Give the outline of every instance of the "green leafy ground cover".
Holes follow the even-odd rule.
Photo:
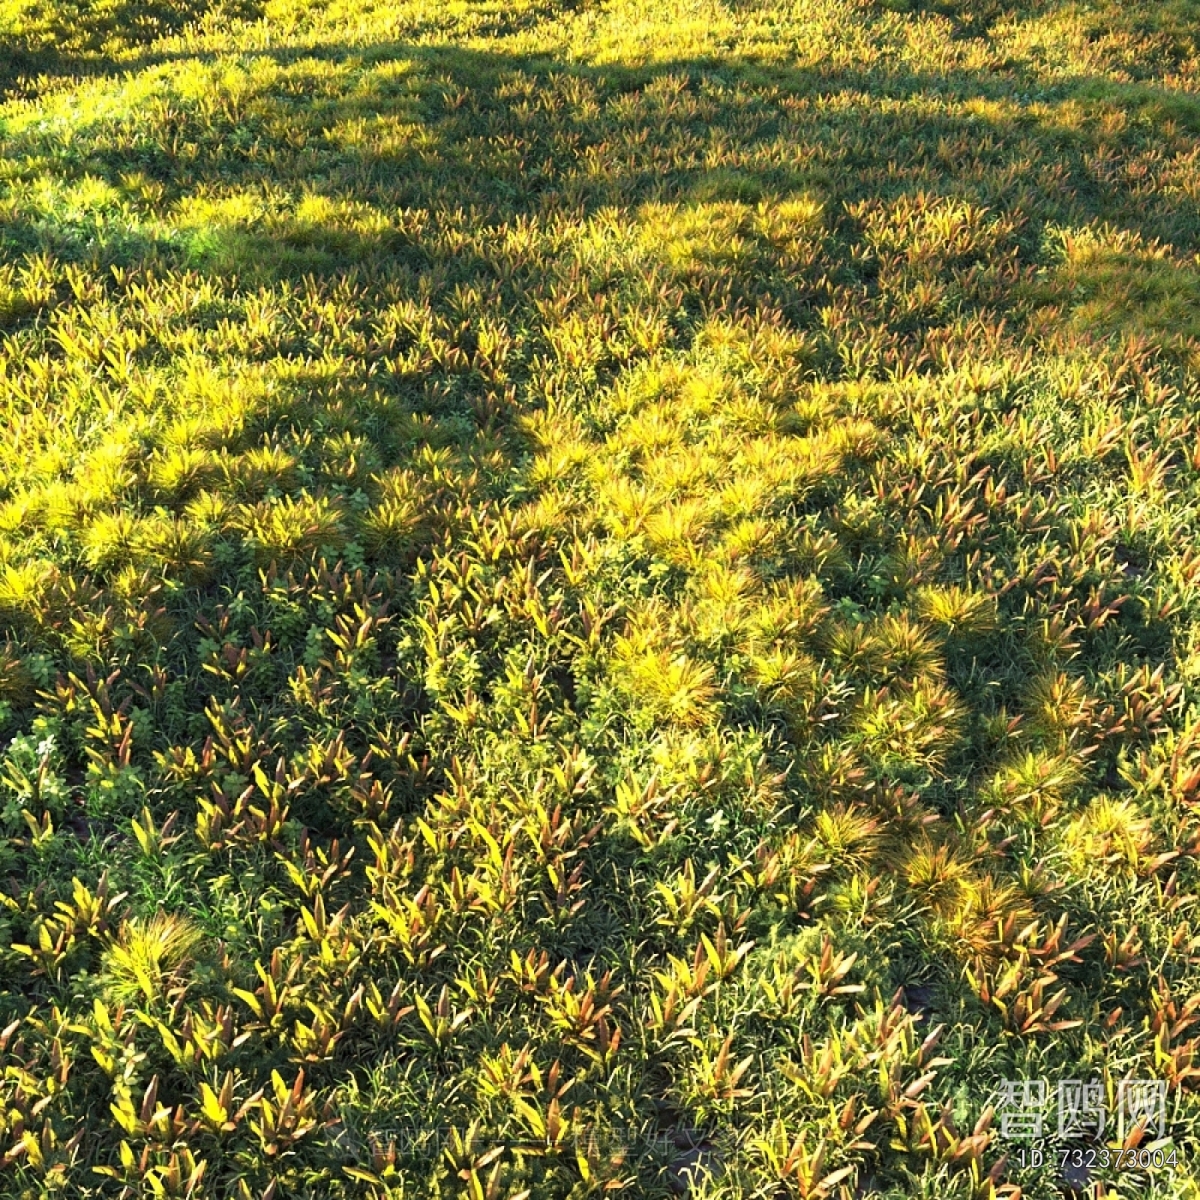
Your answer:
[[[277,0],[232,7],[4,1],[0,6],[0,721],[0,1196],[575,1198],[621,1188],[640,1197],[1196,1196],[1200,935],[1194,910],[1200,848],[1200,387],[1198,5],[716,0],[380,4]],[[1127,1078],[1166,1083],[1168,1129],[1106,1129],[1101,1142],[1158,1147],[1174,1167],[1059,1171],[1054,1086],[1096,1078],[1110,1108]],[[1024,1166],[991,1109],[1005,1080],[1047,1079],[1045,1166]]]

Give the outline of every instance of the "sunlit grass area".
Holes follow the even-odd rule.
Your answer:
[[[1200,846],[1200,104],[1199,5],[735,0],[166,4],[0,1],[0,1197],[542,1200],[591,1196],[968,1200],[1199,1196],[1200,928],[1194,922]],[[1097,1082],[1104,1129],[1059,1135],[1058,1083]],[[1001,1103],[1014,1080],[1045,1083],[1037,1161]],[[1120,1120],[1130,1081],[1164,1087],[1161,1119]]]

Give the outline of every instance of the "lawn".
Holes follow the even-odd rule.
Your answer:
[[[0,0],[0,1198],[573,1200],[603,1193],[716,1200],[1200,1198],[1200,14],[1197,0],[943,0],[238,0]]]

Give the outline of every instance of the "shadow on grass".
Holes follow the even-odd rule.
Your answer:
[[[985,340],[1034,338],[1082,298],[1102,330],[1187,339],[1196,278],[1170,257],[1195,246],[1196,214],[1157,186],[1163,147],[1197,117],[1190,97],[1084,79],[1040,93],[1029,75],[799,69],[735,59],[595,67],[545,57],[396,43],[158,60],[113,88],[128,104],[7,127],[0,146],[13,168],[0,226],[3,256],[19,263],[39,254],[137,273],[187,272],[214,285],[189,318],[205,333],[255,324],[240,355],[273,366],[280,389],[227,450],[249,454],[257,438],[370,436],[379,460],[356,469],[361,477],[408,460],[412,447],[468,446],[482,429],[498,478],[514,471],[528,448],[520,437],[493,438],[494,430],[542,402],[548,375],[570,373],[570,353],[551,329],[579,301],[642,286],[651,269],[681,345],[710,312],[768,310],[823,337],[823,374],[927,369],[970,328]],[[1107,222],[1123,232],[1121,245],[1091,247],[1059,275],[1038,279],[1050,231]],[[443,322],[436,337],[411,324],[388,342],[378,313],[415,296]],[[1113,134],[1078,110],[1141,98],[1151,123]],[[482,317],[500,316],[525,342],[502,371],[488,360]],[[579,384],[597,394],[623,365],[612,360]],[[34,316],[12,308],[4,323],[18,329]],[[318,479],[329,450],[311,452]]]
[[[273,611],[253,611],[256,570],[267,566],[270,524],[295,517],[304,551],[347,550],[351,508],[374,478],[391,470],[395,493],[374,498],[384,545],[436,488],[436,513],[412,535],[417,551],[448,545],[457,487],[482,527],[511,496],[529,445],[495,430],[569,385],[604,403],[604,384],[627,364],[591,352],[589,322],[603,301],[624,317],[651,293],[669,328],[658,344],[685,347],[707,314],[761,309],[821,336],[823,375],[927,365],[974,327],[995,340],[1038,335],[1037,313],[1070,304],[1075,287],[1118,285],[1081,254],[1062,285],[1035,278],[1054,228],[1110,223],[1124,231],[1126,259],[1141,263],[1156,238],[1176,253],[1194,245],[1196,218],[1157,186],[1166,128],[1114,132],[1079,118],[1076,103],[1101,106],[1136,94],[1086,79],[1037,96],[1030,76],[802,70],[737,60],[594,68],[547,58],[397,44],[152,61],[113,89],[126,103],[7,126],[1,147],[11,168],[0,217],[2,256],[30,273],[45,258],[88,266],[131,312],[168,276],[182,282],[133,355],[259,365],[274,390],[219,447],[196,438],[193,457],[164,455],[137,479],[146,503],[179,510],[224,469],[238,504],[238,536],[253,521],[259,540],[244,562],[187,596],[179,640],[198,683],[171,739],[202,744],[213,722],[199,708],[259,702],[291,752],[309,748],[276,658],[307,656],[306,633],[331,617],[303,609],[304,588],[333,595],[336,584],[314,570],[302,585],[274,577]],[[389,745],[433,706],[391,687],[394,659],[376,666],[333,666],[326,696],[301,676],[295,694],[361,761],[376,737]],[[624,885],[615,875],[585,923],[556,898],[536,932],[546,947],[582,970],[627,936]],[[10,311],[9,328],[33,338],[54,322],[47,363],[83,345],[84,382],[117,393],[136,372],[105,343],[90,351],[65,282],[59,307]],[[476,627],[479,709],[491,711],[517,637],[462,609]],[[561,662],[546,669],[546,705],[576,732],[576,679]],[[322,836],[350,836],[350,821],[317,794],[293,812]],[[588,851],[593,877],[642,853],[630,839],[604,835]],[[1168,265],[1146,273],[1165,322],[1180,319],[1167,294],[1178,277]],[[197,614],[231,619],[207,651],[191,631]],[[217,404],[234,385],[198,370],[201,402]],[[254,640],[270,619],[280,633],[274,660]],[[672,1107],[662,1121],[682,1130],[686,1114]],[[86,551],[101,560],[95,522]],[[746,862],[760,833],[746,826]],[[458,445],[465,463],[438,452]]]
[[[226,20],[253,20],[261,14],[262,6],[252,0],[235,0],[230,4],[215,4],[207,0],[122,0],[99,6],[78,0],[56,0],[48,5],[15,0],[0,15],[0,95],[36,96],[38,79],[104,76],[142,67],[152,58],[141,50],[166,37],[177,35],[209,15]]]
[[[1062,289],[1029,287],[1029,273],[1044,260],[1046,229],[1103,223],[1175,252],[1194,252],[1199,225],[1193,205],[1180,204],[1169,183],[1200,124],[1200,100],[1162,88],[1087,78],[1046,87],[1020,68],[1001,74],[793,68],[735,59],[595,67],[545,57],[393,43],[351,48],[333,45],[222,56],[148,56],[125,82],[128,110],[90,119],[86,114],[8,132],[0,143],[16,174],[51,179],[60,199],[43,208],[11,198],[0,238],[10,256],[45,249],[66,258],[91,257],[126,265],[155,260],[249,283],[403,265],[418,276],[438,266],[428,283],[442,290],[495,273],[478,255],[430,254],[426,244],[458,219],[487,229],[615,212],[636,224],[646,204],[755,207],[808,197],[822,204],[826,245],[799,270],[725,211],[722,219],[750,248],[736,255],[717,251],[682,272],[693,305],[707,293],[747,306],[775,307],[800,324],[840,286],[874,307],[899,264],[941,284],[935,309],[997,316],[1022,305],[1060,305],[1070,298]],[[947,235],[939,248],[929,214],[967,204],[966,224],[1001,217],[1003,233]],[[505,307],[526,310],[538,267],[513,261],[500,282]],[[934,312],[891,313],[874,312],[908,343],[938,317]],[[910,229],[896,238],[882,229],[888,221]]]
[[[158,75],[155,86],[124,116],[71,120],[69,143],[57,142],[55,128],[5,137],[3,148],[10,160],[35,154],[48,174],[97,175],[119,188],[132,171],[163,184],[168,201],[198,190],[219,195],[256,187],[380,206],[477,211],[483,220],[506,220],[567,204],[574,211],[659,202],[780,200],[811,187],[837,205],[927,191],[1021,211],[1031,222],[1107,220],[1183,247],[1196,239],[1196,215],[1171,197],[1155,195],[1136,169],[1120,180],[1098,160],[1119,147],[1132,154],[1200,131],[1200,99],[1165,88],[1085,77],[1047,87],[1021,68],[1002,74],[794,68],[734,59],[594,67],[547,58],[397,43],[350,48],[333,45],[232,55],[151,55],[119,68]],[[1143,129],[1114,132],[1077,111],[1079,105],[1095,116],[1116,108],[1139,115]]]

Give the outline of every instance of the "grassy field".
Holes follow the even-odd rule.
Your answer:
[[[590,1196],[967,1200],[1200,1196],[1200,705],[1200,3],[778,0],[250,0],[226,7],[113,0],[0,0],[0,1197],[535,1200]],[[1060,1082],[1092,1082],[1108,1123],[1087,1138],[1057,1127]],[[1121,1120],[1130,1080],[1165,1088],[1162,1121]],[[1045,1120],[1039,1166],[1016,1118]],[[1121,1148],[1159,1153],[1160,1167],[1116,1166]]]

